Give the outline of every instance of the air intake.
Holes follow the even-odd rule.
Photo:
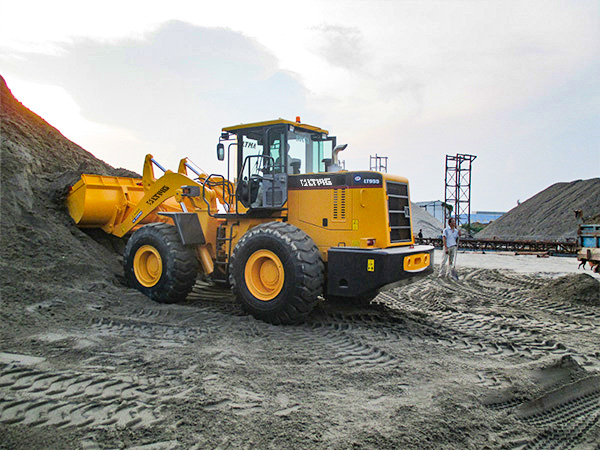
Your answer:
[[[333,220],[337,220],[344,221],[346,220],[346,189],[333,189]]]

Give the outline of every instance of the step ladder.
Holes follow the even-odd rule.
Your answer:
[[[216,280],[228,282],[229,270],[229,263],[232,249],[233,231],[234,226],[238,225],[238,223],[234,223],[230,225],[224,224],[220,224],[217,229],[216,240],[216,247],[215,270],[211,277]],[[227,236],[227,231],[229,228],[229,236]]]

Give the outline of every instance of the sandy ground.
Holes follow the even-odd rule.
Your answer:
[[[459,282],[435,277],[380,295],[367,307],[322,304],[303,326],[271,326],[244,314],[227,291],[200,282],[184,304],[167,305],[155,304],[131,290],[117,299],[90,292],[86,303],[74,307],[61,293],[37,303],[0,309],[4,325],[10,323],[10,332],[4,330],[0,358],[0,448],[166,449],[201,448],[397,449],[597,449],[600,438],[600,305],[593,291],[584,300],[546,288],[552,277],[509,271],[507,266],[549,273],[572,262],[567,258],[545,259],[499,255],[459,254]],[[580,293],[579,285],[593,279],[580,274],[563,279]],[[499,261],[506,266],[494,269],[485,268]]]
[[[554,276],[569,274],[579,274],[584,273],[600,279],[600,274],[593,273],[587,266],[585,271],[578,267],[579,263],[575,257],[551,257],[543,258],[532,255],[515,255],[514,253],[502,252],[488,252],[484,254],[480,253],[460,251],[459,249],[457,260],[457,267],[472,268],[499,269],[500,270],[505,269],[520,273],[536,274]],[[435,261],[440,262],[442,261],[443,254],[441,250],[435,250]]]

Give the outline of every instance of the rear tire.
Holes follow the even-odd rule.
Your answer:
[[[313,309],[322,293],[324,276],[324,267],[318,248],[307,234],[293,225],[281,222],[271,222],[256,226],[246,233],[238,242],[232,254],[230,265],[230,281],[234,293],[244,309],[258,319],[274,324],[293,324],[303,322]]]
[[[184,300],[187,296],[195,283],[198,272],[198,260],[193,249],[182,244],[177,231],[174,226],[164,223],[153,223],[144,226],[133,233],[128,242],[124,254],[124,271],[126,280],[129,286],[137,289],[153,300],[162,303],[172,303]]]

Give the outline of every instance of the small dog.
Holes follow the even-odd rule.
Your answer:
[[[599,263],[595,261],[591,261],[586,259],[582,259],[577,269],[582,268],[585,270],[585,266],[587,262],[590,266],[590,270],[595,273],[600,273],[600,265]]]

